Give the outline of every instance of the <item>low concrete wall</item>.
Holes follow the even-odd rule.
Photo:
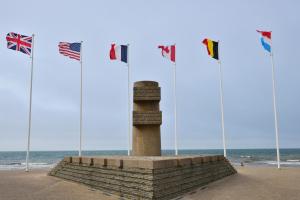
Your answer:
[[[49,172],[49,175],[58,177],[87,185],[94,188],[130,199],[165,200],[170,199],[222,178],[236,173],[236,171],[231,165],[225,157],[221,156],[188,156],[183,157],[65,157],[54,169]]]

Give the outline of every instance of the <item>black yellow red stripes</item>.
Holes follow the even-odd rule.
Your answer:
[[[204,39],[202,43],[206,45],[208,53],[208,55],[215,59],[219,60],[218,46],[218,42],[212,40],[205,38],[207,39]]]

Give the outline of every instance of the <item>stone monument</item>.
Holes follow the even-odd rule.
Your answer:
[[[161,93],[160,88],[157,82],[151,81],[140,81],[134,83],[133,94],[133,127],[132,150],[132,156],[161,156],[161,145],[160,126],[162,122],[162,113],[160,110],[159,104],[161,97]]]
[[[237,172],[223,155],[206,156],[202,155],[178,156],[161,156],[160,126],[162,122],[162,114],[159,107],[160,97],[160,88],[157,82],[149,81],[138,81],[134,85],[133,128],[133,156],[79,156],[66,157],[53,168],[48,175],[83,184],[109,194],[117,195],[126,200],[170,200],[174,198],[187,193],[212,182],[234,174]]]

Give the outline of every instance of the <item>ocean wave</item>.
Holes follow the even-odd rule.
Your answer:
[[[300,161],[298,160],[289,160],[285,161],[281,161],[280,163],[281,165],[290,166],[300,166]],[[277,165],[277,161],[262,161],[259,163],[270,165]]]
[[[5,164],[7,165],[22,165],[22,163],[20,162],[12,162],[10,163]]]
[[[240,158],[252,158],[252,156],[248,155],[241,155]]]
[[[287,160],[287,162],[300,162],[300,160]]]
[[[26,168],[26,163],[20,162],[21,163],[17,162],[11,162],[13,163],[0,164],[0,170],[16,170],[20,169],[21,170]],[[42,163],[29,163],[29,168],[34,169],[40,169],[51,168],[55,166],[55,164],[44,163],[40,162]]]

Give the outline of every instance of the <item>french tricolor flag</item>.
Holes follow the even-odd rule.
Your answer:
[[[261,35],[261,43],[264,49],[269,52],[271,53],[271,32],[263,31],[261,31],[257,30],[257,33],[258,31]]]
[[[127,55],[128,57],[128,45],[121,45],[111,44],[110,55],[110,59],[113,60],[119,60],[126,63],[128,62]]]

